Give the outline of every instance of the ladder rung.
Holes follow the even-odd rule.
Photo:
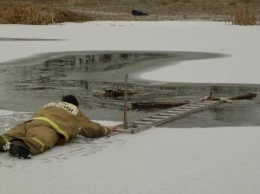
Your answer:
[[[179,111],[181,110],[177,110],[173,109],[175,110],[169,110],[164,112],[171,113],[178,114],[183,112],[184,110]]]
[[[175,114],[171,114],[163,113],[158,114],[161,116],[168,116],[166,117],[177,115]]]
[[[163,119],[168,118],[167,116],[163,116],[155,115],[156,116],[151,116],[151,118]]]
[[[175,109],[173,110],[179,113],[185,112],[187,110],[183,109],[177,108],[179,109]]]
[[[200,107],[204,107],[206,105],[204,104],[193,104],[186,106],[188,107],[195,108]]]
[[[135,124],[143,124],[143,125],[147,124],[151,124],[152,122],[138,121],[134,121]]]
[[[195,109],[197,107],[188,106],[184,106],[179,108],[186,110],[192,109]]]
[[[162,119],[158,119],[148,118],[144,118],[141,120],[154,122],[161,120]]]

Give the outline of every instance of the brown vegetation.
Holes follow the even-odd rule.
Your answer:
[[[258,23],[257,18],[257,13],[253,10],[255,9],[246,5],[241,4],[234,12],[234,13],[231,20],[232,22],[232,24],[239,25],[256,25]]]
[[[28,3],[23,3],[21,4],[16,2],[14,3],[5,3],[1,4],[0,13],[0,23],[7,24],[24,24],[37,25],[35,24],[43,25],[59,23],[66,22],[72,22],[87,21],[91,19],[90,17],[85,14],[79,13],[77,12],[64,9],[60,9],[46,6],[47,5],[43,5]]]
[[[36,24],[40,21],[43,21],[38,24],[58,23],[65,22],[77,22],[93,20],[141,20],[145,21],[180,20],[204,20],[225,21],[229,21],[233,24],[244,25],[254,25],[259,21],[260,9],[260,5],[259,0],[177,0],[97,0],[0,0],[0,23],[21,23]],[[149,14],[149,16],[133,16],[131,13],[132,8],[143,11]]]

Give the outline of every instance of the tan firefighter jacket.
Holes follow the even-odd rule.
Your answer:
[[[36,120],[48,123],[55,131],[64,137],[65,142],[66,142],[75,137],[79,134],[85,137],[89,137],[91,138],[95,137],[99,137],[107,135],[110,131],[109,129],[101,125],[90,120],[84,113],[79,110],[77,106],[66,102],[61,101],[59,102],[53,102],[46,105],[38,111],[33,114],[32,120]]]

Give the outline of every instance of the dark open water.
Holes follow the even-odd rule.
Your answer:
[[[127,72],[129,76],[128,88],[136,90],[139,94],[129,97],[130,102],[143,101],[181,101],[185,100],[192,101],[197,101],[209,93],[209,91],[214,91],[215,96],[229,96],[241,94],[248,92],[254,92],[259,93],[260,89],[260,85],[204,84],[188,83],[190,84],[149,82],[138,78],[138,74],[147,70],[161,67],[170,61],[173,65],[185,60],[192,60],[222,57],[230,57],[224,54],[187,52],[89,52],[62,53],[50,54],[46,54],[37,58],[31,59],[0,65],[0,109],[29,112],[35,111],[46,103],[53,100],[60,99],[62,95],[69,94],[75,94],[79,99],[82,108],[88,115],[91,119],[100,120],[112,120],[121,121],[123,117],[122,107],[112,104],[115,102],[122,103],[122,98],[102,98],[95,95],[104,89],[112,88],[113,89],[124,88],[124,77]],[[222,104],[210,110],[194,114],[179,120],[163,125],[169,127],[207,127],[230,126],[260,126],[260,103],[258,95],[255,100],[250,100],[236,101],[232,104]],[[128,115],[130,120],[135,119],[159,110],[129,110]],[[18,121],[30,116],[30,113],[17,116]],[[9,122],[6,118],[1,117],[2,122]]]

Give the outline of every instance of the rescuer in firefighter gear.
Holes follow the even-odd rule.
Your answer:
[[[0,136],[0,151],[8,151],[12,155],[21,158],[27,159],[31,158],[31,155],[35,155],[46,151],[50,149],[56,145],[62,145],[66,143],[70,140],[76,137],[78,134],[88,138],[95,138],[104,136],[108,135],[112,131],[116,131],[115,127],[107,126],[103,126],[97,123],[92,121],[82,112],[78,108],[79,104],[77,98],[72,95],[68,95],[63,97],[61,101],[49,103],[34,113],[31,119],[17,125],[6,132]]]

